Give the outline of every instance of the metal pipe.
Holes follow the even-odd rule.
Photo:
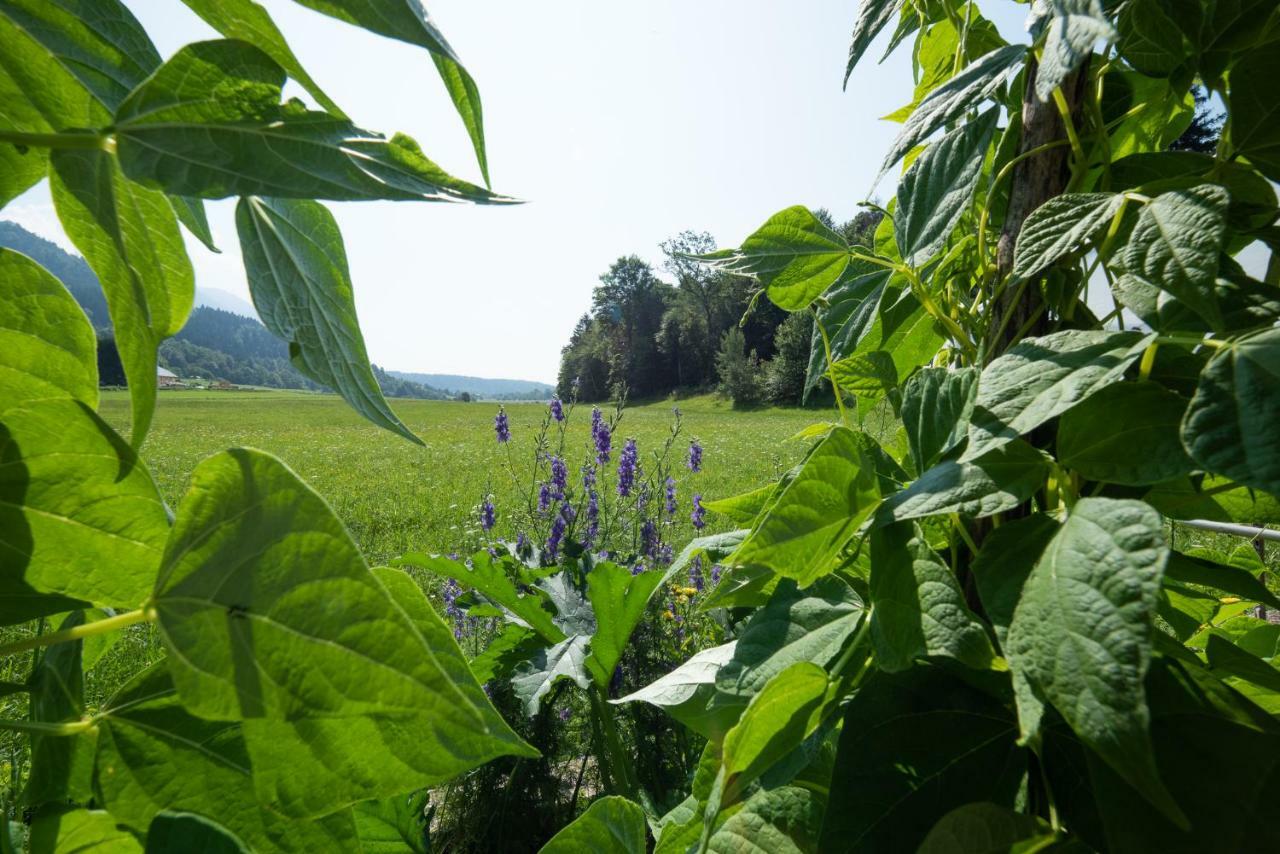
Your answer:
[[[1237,524],[1216,522],[1207,520],[1181,520],[1177,523],[1190,527],[1208,531],[1253,539],[1257,539],[1280,542],[1280,530],[1275,530]]]

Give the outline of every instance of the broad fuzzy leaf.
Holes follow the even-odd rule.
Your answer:
[[[143,854],[143,847],[134,834],[117,824],[116,818],[106,811],[70,808],[50,808],[37,815],[30,828],[29,852],[52,852],[56,854]],[[7,854],[9,850],[0,843],[0,848]]]
[[[1026,220],[1017,237],[1013,273],[1016,278],[1027,278],[1046,268],[1064,256],[1079,251],[1089,244],[1119,210],[1125,200],[1122,195],[1106,193],[1081,193],[1055,196],[1034,210]]]
[[[711,835],[707,844],[707,851],[713,854],[735,854],[746,851],[766,851],[772,854],[804,854],[818,850],[823,816],[827,806],[827,799],[818,787],[786,785],[760,789],[745,800]]]
[[[354,812],[357,829],[364,854],[429,854],[428,830],[425,810],[429,792],[423,791],[408,796],[402,795],[378,801],[369,801],[356,806]]]
[[[902,418],[917,471],[923,473],[935,465],[939,459],[959,444],[966,436],[977,393],[978,371],[974,367],[951,370],[944,368],[925,368],[912,375],[903,388]]]
[[[628,568],[605,562],[594,565],[588,576],[588,598],[598,626],[590,641],[590,653],[586,662],[586,667],[599,686],[606,689],[632,633],[644,615],[647,606],[654,592],[664,580],[663,574],[655,572],[644,572],[634,576]]]
[[[343,241],[335,219],[324,206],[312,200],[242,198],[236,208],[236,222],[252,298],[263,323],[276,335],[289,343],[290,361],[304,375],[339,392],[349,404],[370,421],[421,445],[420,441],[389,407],[372,372],[356,314],[354,296]]]
[[[1102,40],[1110,41],[1117,38],[1117,34],[1104,12],[1101,0],[1046,0],[1050,11],[1041,62],[1036,72],[1035,91],[1040,101],[1047,101],[1055,88],[1091,54],[1095,42]]]
[[[1040,512],[1025,517],[1006,522],[988,534],[970,565],[985,612],[995,631],[998,640],[1002,646],[1006,643],[1008,628],[1026,581],[1041,555],[1059,529],[1059,524],[1051,517]]]
[[[102,283],[116,342],[130,390],[132,445],[140,446],[150,424],[155,402],[157,353],[160,342],[181,330],[192,307],[194,296],[194,275],[171,204],[163,195],[124,178],[111,154],[96,150],[54,150],[51,159],[51,182],[54,205],[67,233]]]
[[[983,371],[969,431],[969,444],[960,460],[972,461],[1009,442],[1066,411],[1099,389],[1118,380],[1145,348],[1148,339],[1139,333],[1098,330],[1066,330],[1041,337],[1024,339],[988,365]]]
[[[1232,343],[1216,352],[1201,374],[1197,388],[1181,426],[1182,443],[1192,458],[1207,470],[1274,495],[1280,495],[1280,330],[1270,329]]]
[[[151,478],[133,451],[86,405],[70,399],[31,401],[0,414],[0,623],[10,624],[91,604],[138,607],[146,600],[160,562],[168,530],[167,512]]]
[[[591,637],[583,635],[573,635],[548,648],[540,649],[526,662],[517,667],[511,681],[514,691],[523,703],[527,714],[533,716],[539,711],[542,699],[560,679],[569,679],[583,689],[590,688],[591,680],[587,667],[588,646]]]
[[[84,312],[62,283],[29,258],[13,250],[0,248],[0,352],[5,356],[0,368],[0,410],[30,400],[48,397],[70,397],[96,409],[98,401],[98,381],[95,333]]]
[[[645,702],[662,709],[667,714],[708,738],[720,738],[732,723],[732,719],[725,723],[722,716],[708,711],[708,704],[716,692],[715,685],[717,672],[734,656],[737,640],[723,645],[702,650],[671,672],[629,695],[610,701],[615,704],[634,702]]]
[[[562,829],[540,849],[539,854],[577,854],[588,851],[600,854],[643,854],[646,850],[646,826],[644,809],[623,797],[607,796],[594,801],[584,813]]]
[[[882,350],[875,350],[865,353],[854,354],[831,364],[830,372],[836,384],[840,389],[853,395],[861,402],[874,402],[884,397],[897,386],[897,370],[890,354]]]
[[[1057,455],[1062,464],[1077,471],[1087,479],[1127,485],[1150,485],[1168,481],[1190,472],[1193,464],[1184,451],[1179,436],[1179,426],[1188,404],[1185,399],[1153,382],[1116,383],[1101,390],[1062,416],[1057,439]]]
[[[1168,551],[1159,514],[1140,501],[1088,498],[1078,501],[1028,577],[1008,631],[1006,650],[1013,671],[1024,740],[1038,738],[1039,702],[1050,702],[1084,742],[1176,822],[1185,820],[1162,783],[1152,754],[1148,728],[1150,718],[1142,685],[1151,660],[1152,621]]]
[[[1045,455],[1021,440],[1002,446],[975,460],[960,462],[949,460],[933,466],[907,488],[885,499],[876,512],[874,522],[877,527],[905,520],[952,513],[979,518],[1012,509],[1030,497],[1043,483],[1050,466]]]

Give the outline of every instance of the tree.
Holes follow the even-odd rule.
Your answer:
[[[775,354],[764,366],[764,398],[773,405],[799,405],[803,397],[813,332],[813,316],[805,311],[788,314],[775,333]]]
[[[755,350],[746,351],[746,340],[741,330],[736,327],[732,327],[724,333],[716,362],[720,393],[731,399],[735,408],[747,408],[760,404],[763,394],[760,361]]]

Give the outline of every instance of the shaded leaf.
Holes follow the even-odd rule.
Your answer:
[[[1267,49],[1257,49],[1243,56],[1232,73],[1226,99],[1231,119],[1226,135],[1234,151],[1246,157],[1260,172],[1273,181],[1280,181],[1280,125],[1277,121],[1277,104],[1274,91],[1271,87],[1280,74],[1280,60],[1274,47]]]
[[[1061,416],[1057,439],[1057,456],[1063,465],[1075,469],[1087,479],[1127,485],[1150,485],[1170,480],[1190,472],[1194,464],[1182,449],[1179,426],[1187,406],[1186,400],[1155,383],[1154,382],[1120,383],[1102,389]]]
[[[873,326],[891,271],[860,261],[855,261],[847,268],[845,276],[824,295],[816,314],[806,378],[806,394],[824,375],[827,365],[826,348],[819,327],[826,332],[833,361],[852,354]]]
[[[136,836],[118,825],[116,819],[107,811],[71,808],[63,810],[50,809],[40,814],[31,824],[28,850],[36,854],[142,854],[143,848]]]
[[[1049,0],[1051,15],[1048,21],[1041,62],[1036,71],[1035,86],[1036,95],[1042,101],[1047,101],[1055,88],[1091,54],[1095,42],[1102,40],[1116,40],[1117,34],[1104,13],[1101,0]]]
[[[573,635],[550,647],[537,650],[528,661],[518,666],[511,680],[512,687],[523,703],[527,714],[533,716],[539,711],[542,699],[561,678],[568,678],[583,689],[589,688],[591,683],[587,668],[589,636]]]
[[[720,854],[757,850],[778,854],[803,854],[820,850],[818,846],[827,799],[821,792],[805,786],[784,786],[760,789],[745,800],[711,835],[706,850]]]
[[[492,638],[484,651],[471,660],[469,665],[477,681],[484,684],[496,678],[506,678],[518,664],[525,660],[547,643],[530,628],[514,623],[505,623]]]
[[[540,850],[540,854],[577,854],[588,851],[604,854],[644,854],[646,847],[645,815],[641,807],[622,797],[610,796],[598,799],[580,816],[561,830]]]
[[[1001,446],[977,459],[962,462],[951,460],[940,463],[927,470],[907,488],[888,497],[875,512],[874,525],[881,526],[904,520],[953,513],[979,518],[1012,509],[1030,497],[1043,483],[1049,471],[1049,462],[1045,455],[1025,442],[1017,440]]]
[[[986,802],[976,802],[954,809],[935,824],[917,850],[917,854],[1010,854],[1023,850],[1017,843],[1050,841],[1054,835],[1051,827],[1034,817]],[[1028,850],[1039,850],[1033,844]]]
[[[1059,529],[1058,523],[1051,517],[1040,512],[1025,517],[1006,522],[989,533],[983,541],[979,552],[973,559],[970,568],[976,582],[983,607],[1001,645],[1005,645],[1008,628],[1028,577],[1047,546]]]
[[[715,693],[716,674],[734,656],[737,640],[726,644],[702,650],[671,672],[629,695],[610,701],[615,704],[634,702],[644,702],[662,709],[666,713],[705,737],[720,737],[731,723],[716,720],[717,714],[708,712],[708,704]]]
[[[91,731],[80,737],[32,734],[30,745],[30,772],[21,802],[28,807],[39,807],[45,804],[86,803],[91,799],[94,758],[94,737]],[[82,641],[75,641],[47,647],[32,672],[27,685],[30,695],[29,720],[45,723],[61,723],[81,720],[85,712],[84,681],[82,662]],[[63,619],[57,630],[67,630],[85,624],[85,614],[76,610]]]
[[[1174,551],[1170,554],[1164,578],[1186,583],[1210,587],[1247,600],[1264,604],[1280,611],[1280,600],[1249,570],[1216,562],[1201,556]]]
[[[977,393],[978,372],[976,368],[965,368],[954,370],[926,367],[912,375],[903,388],[902,418],[917,471],[922,473],[934,466],[942,456],[958,445],[966,436]]]
[[[146,833],[146,854],[185,854],[192,851],[201,854],[250,854],[249,849],[229,831],[212,819],[192,813],[172,812],[160,812],[153,819]]]

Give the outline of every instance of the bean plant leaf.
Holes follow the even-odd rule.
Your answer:
[[[139,447],[149,427],[155,403],[157,353],[160,342],[182,329],[194,301],[194,275],[172,207],[163,195],[125,179],[111,154],[96,150],[55,150],[51,158],[51,185],[55,208],[68,236],[82,253],[101,282],[112,321],[114,335],[129,386],[132,409],[132,444]]]
[[[953,513],[979,518],[1010,510],[1029,498],[1043,483],[1049,469],[1049,462],[1045,455],[1025,442],[1018,440],[995,449],[977,459],[962,462],[950,460],[935,465],[905,489],[885,499],[876,512],[874,522],[877,527],[899,521]]]
[[[36,184],[46,176],[48,168],[48,152],[43,149],[33,149],[20,150],[16,145],[0,143],[0,209]],[[4,99],[6,95],[2,73],[0,73],[0,99]]]
[[[428,828],[425,808],[430,794],[425,791],[406,796],[402,795],[381,800],[365,802],[354,807],[354,815],[362,849],[367,854],[429,854]]]
[[[1035,91],[1040,101],[1047,101],[1054,90],[1091,54],[1094,44],[1100,40],[1113,40],[1118,36],[1103,10],[1102,0],[1049,0],[1050,16],[1047,25],[1041,60],[1036,72]]]
[[[146,600],[163,552],[168,526],[166,509],[147,470],[134,452],[83,402],[63,398],[34,401],[6,410],[0,417],[0,623],[9,624],[90,604],[137,607]]]
[[[852,354],[873,327],[881,301],[891,276],[891,270],[876,267],[865,261],[855,261],[847,268],[845,276],[824,294],[816,314],[805,384],[806,394],[824,377],[828,362],[827,347],[829,342],[832,362]],[[822,331],[826,331],[826,342],[823,338]]]
[[[872,42],[897,12],[902,0],[862,0],[854,26],[844,78],[845,88],[854,69]]]
[[[36,808],[47,804],[84,803],[91,799],[94,756],[93,734],[78,738],[35,733],[31,739],[31,771],[21,798],[25,807]],[[85,711],[84,684],[81,640],[49,647],[40,657],[28,681],[30,697],[30,720],[40,723],[61,723],[80,720]],[[85,623],[84,611],[74,611],[58,625],[59,631],[72,629]]]
[[[1271,84],[1280,74],[1280,61],[1273,47],[1261,48],[1250,52],[1241,59],[1231,74],[1227,100],[1231,121],[1226,133],[1234,152],[1238,152],[1268,178],[1273,181],[1280,181],[1280,124],[1277,120],[1277,106]]]
[[[1232,343],[1216,352],[1203,371],[1181,427],[1182,442],[1191,458],[1206,469],[1248,486],[1280,496],[1280,330],[1269,329]]]
[[[854,535],[859,525],[874,509],[879,500],[879,492],[873,468],[867,464],[855,434],[846,427],[837,427],[817,445],[794,478],[779,495],[777,500],[726,563],[737,566],[762,566],[805,586],[832,569],[835,557]]]
[[[1037,701],[1052,703],[1079,738],[1176,822],[1186,819],[1163,785],[1151,751],[1148,708],[1142,684],[1151,660],[1152,621],[1168,551],[1159,514],[1146,504],[1130,500],[1087,498],[1078,501],[1028,577],[1008,631],[1007,655],[1017,677],[1019,713]],[[1034,720],[1023,719],[1023,739],[1037,738]]]
[[[586,666],[596,683],[603,688],[607,687],[632,633],[639,623],[654,592],[663,582],[663,573],[644,572],[634,576],[627,568],[608,562],[595,564],[588,575],[588,598],[598,626],[592,636]]]
[[[1008,628],[1028,577],[1044,551],[1059,529],[1058,522],[1046,514],[1036,513],[1025,517],[1006,522],[989,533],[971,564],[971,572],[976,582],[983,607],[1001,645],[1006,643]]]
[[[1150,485],[1168,481],[1190,472],[1194,465],[1183,449],[1179,435],[1179,426],[1188,404],[1185,399],[1155,383],[1154,382],[1120,383],[1102,389],[1062,416],[1057,439],[1057,455],[1062,464],[1077,471],[1087,479],[1127,485]]]
[[[198,851],[202,854],[251,854],[248,848],[226,828],[209,818],[194,813],[165,811],[157,814],[147,829],[145,854],[181,854],[192,851]]]
[[[711,835],[706,850],[715,854],[732,854],[752,850],[767,851],[771,854],[800,854],[820,850],[818,846],[827,800],[822,794],[809,786],[785,785],[759,789],[744,801]]]
[[[163,811],[187,812],[216,817],[219,822],[253,851],[308,852],[357,849],[358,844],[350,811],[343,811],[309,822],[290,821],[256,801],[252,780],[253,772],[238,723],[209,720],[191,715],[180,701],[163,660],[140,673],[120,688],[98,717],[97,785],[104,805],[117,820],[139,832],[145,832],[156,816]]]
[[[207,214],[202,200],[184,196],[171,195],[169,200],[180,223],[208,249],[215,253],[221,253],[214,241],[211,229],[208,223]]]
[[[541,706],[542,699],[560,679],[569,679],[583,689],[590,688],[591,680],[587,667],[588,646],[592,638],[582,635],[573,635],[548,648],[540,649],[526,662],[518,667],[511,681],[513,689],[524,705],[526,713],[531,716],[536,715]]]
[[[52,808],[39,814],[31,824],[28,850],[32,852],[53,852],[59,854],[143,854],[143,848],[137,837],[127,829],[119,826],[115,817],[103,810],[69,808],[63,809]]]
[[[1033,851],[1054,840],[1054,832],[1048,824],[1032,816],[986,802],[977,802],[958,807],[945,815],[931,829],[916,854],[1001,854],[1024,850],[1019,843],[1030,845],[1025,850]]]
[[[114,128],[121,167],[130,179],[177,194],[205,198],[221,198],[233,195],[345,200],[382,199],[492,203],[512,201],[449,175],[423,155],[415,140],[400,134],[388,140],[328,114],[306,110],[299,102],[279,103],[286,72],[260,49],[239,40],[199,42],[183,47],[129,96],[116,113]]]
[[[852,355],[833,363],[830,368],[830,373],[839,388],[855,396],[862,402],[871,402],[881,399],[897,386],[898,374],[891,355],[883,350],[875,350]]]
[[[720,738],[732,724],[732,718],[726,725],[723,715],[708,710],[708,706],[716,691],[716,674],[734,656],[737,640],[729,643],[699,651],[683,664],[646,686],[626,696],[610,701],[615,704],[634,702],[645,702],[661,709],[667,714],[704,736],[710,738]]]
[[[1267,588],[1265,584],[1247,569],[1217,562],[1195,554],[1185,554],[1175,551],[1170,554],[1164,578],[1180,582],[1213,588],[1246,600],[1260,603],[1280,611],[1280,599]]]
[[[845,714],[830,792],[830,803],[840,807],[827,810],[819,850],[914,850],[943,815],[964,804],[981,800],[1012,808],[1026,765],[1026,753],[1016,745],[1017,722],[1003,703],[938,666],[922,665],[897,674],[875,673],[853,697]]]
[[[540,849],[540,854],[577,854],[588,851],[604,854],[643,854],[646,850],[646,825],[644,809],[632,802],[620,796],[607,796],[594,801],[583,814],[562,829]]]
[[[323,205],[312,200],[242,198],[236,208],[236,222],[252,297],[265,326],[289,344],[291,363],[304,375],[339,392],[349,404],[370,421],[421,445],[420,441],[393,412],[385,400],[371,368],[356,314],[353,291],[342,237],[334,217]]]
[[[1141,333],[1100,330],[1065,330],[1037,338],[1025,338],[983,369],[969,431],[969,443],[960,460],[972,461],[1061,414],[1099,389],[1118,380],[1145,348],[1147,340]]]
[[[870,634],[875,647],[877,666],[888,673],[908,669],[917,659],[935,656],[951,657],[976,670],[990,667],[994,654],[983,624],[969,609],[956,577],[929,546],[914,523],[906,522],[876,529],[870,536],[871,577],[870,581],[871,611]]]
[[[790,311],[805,309],[814,300],[842,278],[850,262],[849,247],[841,236],[828,227],[807,208],[797,205],[775,214],[743,242],[740,248],[697,257],[715,268],[755,278],[766,288],[769,299],[781,308]]]
[[[98,401],[97,343],[93,329],[80,306],[59,280],[26,256],[10,249],[0,248],[0,351],[6,355],[0,369],[0,409],[34,399],[66,396],[80,401],[90,408],[96,408]]]
[[[310,76],[293,53],[286,40],[265,8],[253,0],[183,0],[184,4],[225,37],[246,42],[260,49],[279,65],[285,72],[311,94],[327,112],[339,118],[347,118],[345,114]]]
[[[914,267],[923,266],[941,250],[972,199],[977,185],[977,179],[997,124],[999,108],[991,108],[974,120],[964,123],[927,148],[910,166],[899,183],[896,196],[898,203],[895,213],[894,234],[903,262]]]
[[[1026,55],[1026,47],[1022,45],[1008,45],[996,49],[973,62],[950,80],[930,93],[908,118],[885,158],[876,179],[877,183],[890,168],[934,132],[984,100],[1014,73]]]
[[[490,183],[484,133],[482,107],[478,88],[458,57],[419,0],[295,0],[302,5],[378,34],[422,47],[428,50],[471,139],[484,181]]]
[[[1081,193],[1055,196],[1034,210],[1024,223],[1017,237],[1013,273],[1016,278],[1028,278],[1041,271],[1065,256],[1082,250],[1119,211],[1124,201],[1123,195],[1108,193]]]
[[[955,370],[926,367],[912,375],[903,388],[902,417],[916,471],[923,473],[935,465],[939,459],[965,439],[977,392],[978,372],[974,367]]]
[[[153,597],[162,639],[172,654],[169,667],[187,709],[212,719],[268,718],[276,720],[429,714],[481,732],[494,724],[489,709],[464,692],[454,676],[468,672],[455,645],[430,647],[420,630],[367,567],[343,526],[324,502],[277,459],[261,452],[236,448],[209,458],[197,466],[173,527]]]

